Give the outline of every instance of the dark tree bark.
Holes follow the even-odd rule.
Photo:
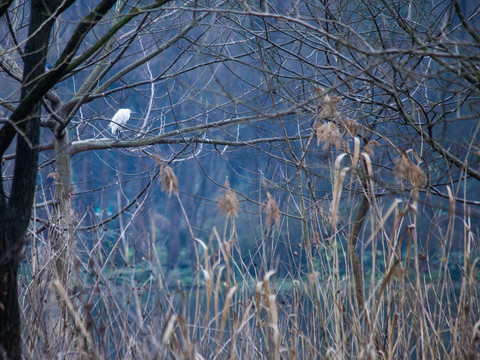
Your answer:
[[[0,2],[0,16],[4,16],[2,15],[7,11],[9,6],[10,6],[13,1],[14,0],[5,0]]]
[[[17,135],[15,166],[10,195],[6,195],[4,188],[3,179],[0,179],[0,221],[1,225],[0,240],[0,359],[21,359],[22,348],[21,333],[21,324],[18,300],[17,274],[20,261],[20,253],[24,243],[25,233],[29,223],[33,204],[36,182],[40,132],[40,119],[41,109],[39,101],[33,103],[23,101],[32,91],[38,83],[44,72],[50,34],[55,19],[52,15],[58,9],[62,1],[54,0],[31,0],[31,15],[29,27],[29,36],[25,46],[23,62],[24,68],[21,97],[21,102],[10,118],[11,123],[3,126],[0,132],[0,158],[12,143],[15,135]],[[43,95],[39,94],[39,100]]]

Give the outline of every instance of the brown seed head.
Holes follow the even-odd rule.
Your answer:
[[[367,153],[370,157],[373,157],[374,153],[373,147],[375,146],[379,146],[380,145],[377,141],[373,140],[370,140],[363,148],[363,152]]]
[[[178,195],[178,180],[174,173],[172,168],[168,166],[164,166],[163,170],[161,172],[159,180],[161,181],[161,190],[165,192],[168,192],[169,196],[173,192]]]
[[[234,191],[230,189],[228,178],[224,184],[225,189],[221,190],[226,193],[219,197],[218,205],[217,208],[222,215],[228,215],[232,218],[236,218],[240,209],[238,206],[239,202]]]
[[[277,229],[279,228],[280,224],[280,212],[277,204],[271,193],[267,191],[267,202],[266,207],[267,217],[266,221],[269,228],[271,227],[273,222],[275,222]]]
[[[314,88],[315,95],[317,96],[319,106],[325,103],[330,101],[330,96],[329,96],[324,88],[320,86]]]
[[[345,130],[350,136],[356,136],[360,128],[360,124],[354,120],[349,118],[345,118],[344,120],[343,118],[343,126]]]
[[[317,139],[317,146],[322,142],[326,143],[323,148],[326,149],[333,145],[337,147],[337,148],[341,148],[342,144],[342,136],[336,125],[331,122],[323,123],[317,121],[315,124]]]
[[[400,179],[405,180],[409,182],[416,187],[423,187],[426,183],[426,177],[422,170],[410,160],[406,154],[402,154],[402,156],[396,159],[394,168],[393,170],[394,176]]]

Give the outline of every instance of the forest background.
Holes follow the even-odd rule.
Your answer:
[[[271,358],[334,359],[357,358],[475,358],[480,351],[479,285],[480,161],[480,5],[473,1],[352,0],[242,1],[135,1],[13,0],[0,3],[0,150],[1,160],[0,223],[0,358],[119,358]],[[108,128],[116,111],[127,108],[134,112],[116,135]]]

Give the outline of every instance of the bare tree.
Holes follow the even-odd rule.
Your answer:
[[[93,306],[78,299],[94,297],[86,289],[102,287],[107,265],[116,271],[119,260],[132,267],[144,261],[161,274],[156,243],[175,241],[166,254],[172,270],[181,255],[180,240],[195,260],[197,282],[203,273],[211,291],[216,261],[200,263],[199,247],[211,250],[199,237],[205,232],[219,243],[218,257],[226,263],[225,304],[233,299],[235,270],[256,273],[264,287],[255,294],[270,315],[266,341],[275,359],[281,356],[274,307],[275,303],[267,285],[273,269],[311,278],[311,298],[322,340],[306,346],[313,356],[328,356],[333,343],[340,358],[355,349],[364,357],[369,350],[392,357],[411,346],[413,329],[397,347],[379,328],[394,326],[393,307],[408,308],[406,303],[396,303],[389,292],[391,279],[409,269],[412,258],[418,271],[420,254],[410,255],[411,243],[419,243],[418,210],[428,213],[438,205],[459,216],[471,210],[477,218],[480,199],[466,188],[479,188],[479,66],[478,5],[459,1],[351,1],[293,2],[249,1],[101,1],[93,8],[79,1],[32,1],[30,13],[26,2],[1,4],[2,30],[0,61],[4,90],[0,104],[5,113],[0,132],[2,187],[0,194],[1,246],[0,274],[7,274],[0,291],[0,323],[8,324],[0,333],[0,344],[9,358],[20,358],[20,317],[17,299],[17,273],[34,202],[36,209],[27,239],[40,240],[53,257],[45,262],[46,294],[53,288],[64,309],[65,324],[73,323],[82,340],[65,343],[65,353],[73,343],[92,357],[109,354],[100,330],[92,330],[75,316],[75,308]],[[165,318],[163,345],[173,335],[169,321],[177,321],[182,340],[171,346],[173,354],[193,357],[196,348],[184,327],[184,317]],[[235,264],[231,258],[236,239],[243,236],[249,255]],[[133,111],[128,121],[116,124],[119,132],[110,133],[114,114],[121,108]],[[222,234],[211,230],[217,202],[220,214],[227,215]],[[228,306],[215,318],[221,337],[203,334],[221,344]],[[426,297],[417,271],[411,287],[419,295],[413,313]],[[370,282],[365,279],[363,258],[357,252],[371,250]],[[322,274],[329,279],[327,296],[317,280],[327,256],[331,263]],[[343,284],[340,262],[352,278],[353,296]],[[176,223],[171,240],[157,239],[157,229],[166,229]],[[402,241],[409,232],[408,259],[401,258]],[[383,269],[377,270],[376,255],[379,248],[384,249]],[[349,334],[349,314],[356,320],[355,335]],[[146,309],[132,289],[140,314]],[[218,356],[221,345],[204,345]],[[401,210],[395,197],[403,197],[408,205]],[[257,243],[246,229],[263,234]],[[161,290],[167,309],[175,308],[166,295]],[[232,358],[237,335],[232,324]],[[377,284],[376,271],[381,271],[385,283]],[[166,195],[156,193],[158,178]],[[152,339],[152,348],[169,353]],[[113,317],[98,321],[113,327]],[[322,309],[336,303],[330,316]],[[147,327],[139,319],[139,334]],[[268,214],[258,223],[257,212]],[[473,314],[464,317],[470,327]],[[435,353],[422,348],[425,357]],[[257,280],[244,274],[245,282]],[[475,336],[468,343],[475,349]],[[95,273],[88,278],[81,271]],[[51,356],[56,352],[45,344]],[[38,167],[39,183],[35,193]]]

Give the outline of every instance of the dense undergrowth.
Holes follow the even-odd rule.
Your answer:
[[[197,237],[186,219],[191,241],[196,243],[196,263],[189,278],[179,276],[173,284],[164,273],[157,245],[150,241],[147,253],[140,261],[132,262],[122,249],[122,238],[106,247],[104,232],[91,233],[95,240],[92,246],[79,240],[75,249],[69,249],[70,259],[59,275],[56,251],[39,235],[27,250],[20,280],[26,358],[189,359],[405,359],[460,358],[475,359],[480,348],[479,341],[479,244],[468,206],[455,199],[449,186],[449,208],[432,212],[422,205],[419,185],[415,184],[405,197],[375,197],[368,179],[369,157],[364,155],[365,174],[351,168],[363,154],[350,153],[350,167],[340,167],[345,155],[340,155],[332,165],[333,186],[332,197],[324,205],[323,215],[314,209],[307,211],[301,201],[303,218],[291,220],[281,213],[271,194],[255,215],[263,226],[256,251],[260,264],[243,254],[238,240],[242,230],[235,226],[241,209],[236,194],[227,184],[218,201],[220,213],[225,217],[224,229],[211,228],[209,236]],[[290,245],[288,266],[277,261],[276,246],[292,221],[302,221],[301,241]],[[183,207],[176,188],[168,181],[175,181],[174,174],[170,173],[171,179],[164,178],[165,189]],[[353,196],[353,182],[366,183],[363,194]],[[418,229],[419,219],[429,227],[427,240]]]

